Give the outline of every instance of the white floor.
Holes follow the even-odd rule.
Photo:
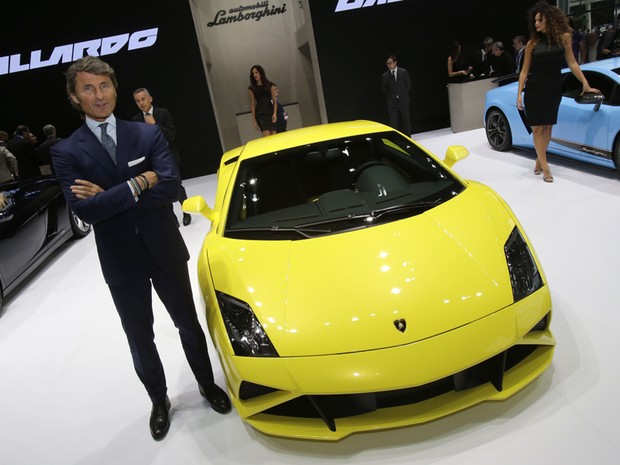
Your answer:
[[[416,139],[442,157],[448,144],[466,145],[472,155],[454,167],[462,176],[484,182],[499,192],[514,210],[536,248],[551,287],[554,307],[553,327],[558,343],[552,367],[537,381],[506,402],[484,404],[425,425],[352,436],[336,443],[319,443],[268,437],[243,424],[235,411],[222,417],[204,405],[183,355],[175,330],[160,304],[156,309],[156,339],[166,368],[174,415],[170,431],[163,442],[153,442],[148,431],[149,400],[133,371],[126,342],[99,269],[93,235],[63,248],[32,279],[8,300],[0,319],[0,465],[181,464],[287,464],[310,463],[403,464],[590,464],[620,464],[620,370],[618,280],[620,273],[620,182],[618,173],[550,157],[555,183],[549,185],[533,174],[534,157],[531,152],[498,153],[490,150],[482,129],[458,134],[445,130],[422,134]],[[194,261],[209,223],[204,218],[197,218],[182,231],[194,258],[190,261],[196,302],[200,308]],[[214,196],[215,175],[184,181],[190,195],[202,194],[211,202]],[[217,380],[224,384],[223,374],[211,345]]]

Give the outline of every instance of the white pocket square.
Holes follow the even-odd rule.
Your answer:
[[[128,167],[132,167],[144,161],[145,159],[144,155],[143,157],[133,160],[129,161],[128,163]]]

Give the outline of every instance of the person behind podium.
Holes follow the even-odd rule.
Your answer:
[[[473,68],[469,66],[465,57],[462,53],[462,49],[461,45],[458,41],[454,41],[451,45],[447,63],[449,82],[462,82],[469,79],[470,74]]]

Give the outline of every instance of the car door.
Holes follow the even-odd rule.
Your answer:
[[[563,96],[558,115],[558,123],[553,127],[551,142],[549,148],[551,152],[605,166],[613,167],[612,154],[612,148],[613,138],[610,134],[609,126],[614,117],[618,117],[617,108],[612,101],[617,90],[615,81],[603,74],[595,71],[583,71],[591,87],[599,89],[604,95],[605,99],[597,111],[594,104],[577,103],[574,99],[582,93],[582,85],[576,77],[570,72],[565,73],[563,87]]]
[[[25,181],[21,183],[10,183],[2,186],[2,192],[5,199],[0,215],[0,275],[4,288],[11,288],[13,284],[28,267],[42,253],[48,240],[48,230],[51,223],[55,230],[56,219],[49,217],[48,205],[58,195],[59,187],[44,180],[39,181]]]

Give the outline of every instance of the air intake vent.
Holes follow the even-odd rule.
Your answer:
[[[260,385],[249,382],[243,381],[240,386],[239,393],[239,398],[242,400],[247,400],[271,393],[278,390],[267,386]]]

